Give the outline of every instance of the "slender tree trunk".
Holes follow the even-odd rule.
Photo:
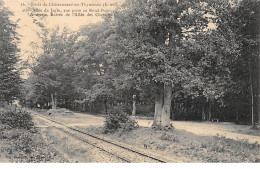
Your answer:
[[[212,107],[211,98],[209,98],[209,108],[208,121],[210,121],[212,116]]]
[[[183,120],[187,120],[186,117],[190,116],[189,115],[190,109],[191,111],[190,106],[190,102],[188,98],[187,100],[187,113],[185,114],[185,119]]]
[[[253,85],[251,71],[252,73],[251,68],[251,63],[252,62],[248,61],[249,73],[250,87],[251,102],[251,124],[254,125],[255,125],[254,122],[254,94]]]
[[[200,112],[201,111],[200,108],[200,104],[199,104],[195,107],[197,107],[197,114],[198,118],[197,116],[196,121],[198,119],[199,121],[199,116],[201,115]]]
[[[107,113],[107,99],[104,100],[105,109],[106,115]]]
[[[54,96],[55,109],[57,109],[57,93],[55,91]]]
[[[52,92],[51,95],[51,99],[52,105],[52,109],[55,109],[55,102],[54,104],[55,100],[54,102],[54,96]]]
[[[257,73],[258,79],[258,83],[257,88],[258,86],[258,93],[257,91],[258,97],[258,101],[257,102],[258,110],[257,108],[258,112],[258,124],[260,127],[260,71],[259,67],[260,63],[260,55],[258,55],[258,61],[257,59],[258,64],[257,71],[258,69]]]
[[[238,110],[235,110],[236,114],[236,122],[238,125],[239,121]]]
[[[215,117],[216,119],[215,114],[216,114],[215,109],[215,101],[213,97],[212,102],[211,110],[212,108],[211,113],[212,120],[214,120]]]
[[[132,116],[136,116],[136,95],[133,95],[133,103]]]
[[[182,102],[180,105],[180,110],[181,114],[184,114],[184,106]]]
[[[184,115],[187,116],[189,108],[188,110],[188,101],[186,101],[185,108],[186,106],[185,110]]]
[[[80,103],[80,107],[81,111],[80,109],[81,112],[85,110],[83,110],[84,108],[84,103]]]
[[[205,121],[205,112],[203,104],[202,107],[202,121]]]
[[[57,107],[57,95],[55,91],[54,95],[52,92],[51,95],[52,105],[52,109],[56,109]]]

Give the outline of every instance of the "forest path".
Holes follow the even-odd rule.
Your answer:
[[[200,136],[217,136],[215,135],[224,136],[229,139],[247,141],[250,143],[253,143],[258,142],[260,145],[260,136],[255,136],[260,134],[258,130],[251,129],[251,126],[247,125],[239,125],[228,123],[220,123],[202,122],[198,122],[178,121],[171,121],[172,124],[176,129],[183,130],[187,131]],[[138,124],[141,126],[146,127],[150,127],[152,123],[152,120],[138,120]]]

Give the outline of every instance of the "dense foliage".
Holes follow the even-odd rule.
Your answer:
[[[110,15],[104,18],[104,22],[94,25],[82,27],[78,33],[69,32],[66,28],[62,30],[58,29],[51,31],[46,31],[43,39],[44,53],[39,57],[37,66],[33,67],[31,75],[27,81],[24,88],[22,103],[28,106],[50,107],[54,108],[58,106],[76,110],[103,113],[107,112],[108,106],[122,105],[128,114],[132,110],[132,96],[137,95],[137,114],[154,115],[154,124],[163,127],[169,127],[169,119],[180,120],[193,120],[228,121],[255,124],[259,122],[258,113],[258,84],[259,71],[258,67],[259,61],[259,0],[230,1],[226,0],[181,0],[177,1],[163,0],[126,0],[124,4]]]
[[[9,107],[5,106],[0,112],[0,120],[2,124],[7,125],[13,128],[16,128],[29,130],[33,128],[34,127],[34,123],[32,122],[32,118],[30,114],[26,111],[20,108],[13,107]]]
[[[6,102],[11,103],[19,96],[19,89],[21,82],[19,71],[17,71],[17,64],[19,60],[17,54],[18,50],[17,45],[19,41],[17,32],[16,31],[16,27],[17,27],[16,23],[13,23],[10,18],[13,14],[6,8],[4,6],[3,2],[0,0],[0,55],[0,104],[2,100],[2,102]]]

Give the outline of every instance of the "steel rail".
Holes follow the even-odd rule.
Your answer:
[[[30,112],[37,115],[41,117],[54,123],[56,123],[69,129],[88,136],[104,142],[108,143],[117,147],[119,147],[123,149],[134,153],[139,155],[153,160],[157,162],[163,163],[167,163],[167,162],[161,159],[159,159],[150,155],[142,153],[137,150],[132,149],[124,146],[122,145],[120,145],[109,140],[107,140],[103,138],[101,138],[85,131],[83,131],[80,129],[76,127],[71,127],[64,124],[60,122],[49,118],[45,116],[38,114],[40,113]],[[69,132],[64,130],[60,128],[56,128],[70,135],[79,139],[84,142],[93,146],[114,156],[126,162],[130,163],[132,162],[128,160],[113,153],[106,150],[102,148],[97,146],[94,144],[90,142],[85,139],[80,138],[74,134],[70,133]]]

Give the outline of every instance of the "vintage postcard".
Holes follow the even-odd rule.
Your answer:
[[[260,161],[259,67],[259,0],[0,0],[0,163],[189,163],[253,163],[255,168]]]

